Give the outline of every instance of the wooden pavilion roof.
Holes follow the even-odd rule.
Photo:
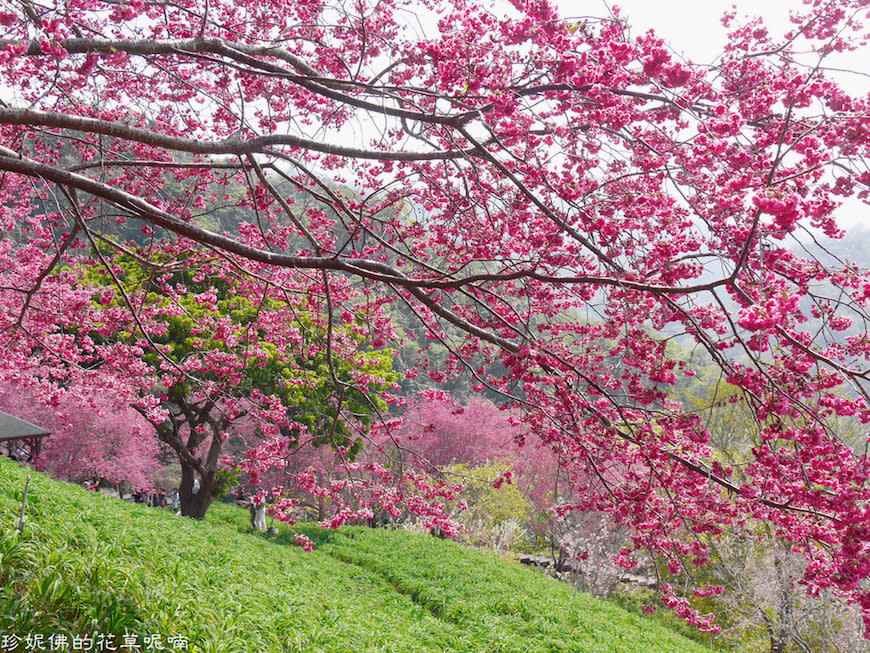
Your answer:
[[[0,441],[7,441],[21,439],[41,438],[50,435],[50,432],[37,425],[4,412],[0,411]]]

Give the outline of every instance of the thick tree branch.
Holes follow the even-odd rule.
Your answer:
[[[0,107],[0,124],[34,126],[74,130],[79,132],[105,135],[179,152],[206,155],[229,155],[242,156],[260,153],[268,153],[269,148],[280,146],[296,148],[355,159],[406,161],[440,160],[472,156],[476,155],[476,148],[426,153],[381,151],[339,146],[289,135],[272,135],[247,138],[233,137],[218,141],[205,141],[164,134],[121,123],[74,115],[31,109]]]

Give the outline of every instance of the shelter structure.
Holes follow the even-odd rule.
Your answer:
[[[50,432],[37,425],[4,412],[0,411],[0,452],[5,450],[5,454],[18,460],[33,461],[39,454],[43,438],[49,436]]]

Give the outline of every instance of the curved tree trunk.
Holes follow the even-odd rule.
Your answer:
[[[170,412],[166,420],[154,425],[159,438],[173,449],[178,456],[181,469],[181,482],[178,490],[181,515],[202,520],[225,480],[218,477],[218,463],[222,449],[223,440],[221,434],[228,424],[225,417],[211,417],[209,411],[215,406],[211,401],[198,406],[189,403],[186,397],[179,393],[172,405],[177,409]],[[211,441],[203,457],[198,456],[197,450],[206,438],[206,431],[200,431],[196,428],[203,424],[208,424]],[[186,442],[181,435],[186,428],[188,436]]]

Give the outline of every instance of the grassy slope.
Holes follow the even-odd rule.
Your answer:
[[[617,607],[580,595],[574,597],[571,588],[532,571],[441,540],[399,532],[358,529],[319,533],[320,543],[313,554],[288,545],[286,532],[271,541],[245,532],[247,513],[230,506],[215,505],[206,523],[178,518],[170,513],[105,497],[32,473],[24,536],[16,534],[26,470],[0,457],[0,634],[36,632],[101,633],[135,633],[184,634],[192,651],[354,651],[454,651],[701,652],[703,647]]]

